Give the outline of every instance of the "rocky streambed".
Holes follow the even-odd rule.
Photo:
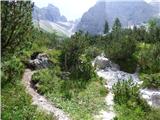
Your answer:
[[[97,56],[93,62],[92,61],[92,65],[96,67],[96,71],[98,76],[101,77],[106,80],[106,87],[109,88],[109,89],[111,93],[112,86],[119,81],[123,80],[127,80],[132,79],[135,84],[139,85],[143,83],[144,82],[140,80],[138,76],[138,72],[136,72],[133,74],[125,72],[120,70],[120,68],[117,64],[113,63],[107,58],[104,57],[104,55],[100,55],[102,56]],[[160,107],[160,90],[154,90],[146,88],[144,89],[140,89],[140,93],[141,97],[145,99],[149,105],[151,105],[153,107]],[[112,120],[114,116],[111,118],[105,119],[105,115],[104,114],[110,113],[111,111],[106,112],[108,113],[103,112],[103,116],[103,120]],[[110,97],[111,98],[106,101],[108,105],[109,100],[110,101],[113,101],[113,99],[114,98]],[[112,110],[112,114],[113,112],[114,114],[114,110]]]

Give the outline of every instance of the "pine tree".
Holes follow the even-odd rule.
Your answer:
[[[119,19],[117,18],[116,18],[112,28],[113,31],[119,31],[121,28],[121,23]]]
[[[104,30],[104,34],[108,33],[109,31],[109,26],[107,20],[105,21]]]

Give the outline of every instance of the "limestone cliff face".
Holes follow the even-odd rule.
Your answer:
[[[50,4],[46,7],[40,8],[39,9],[36,5],[33,10],[33,16],[32,14],[33,18],[34,19],[39,20],[37,19],[42,20],[47,20],[53,22],[61,21],[62,22],[66,22],[67,20],[65,16],[61,15],[59,9],[53,5]]]
[[[86,32],[88,31],[90,33],[94,34],[98,34],[102,32],[103,31],[103,27],[101,26],[104,26],[106,16],[105,9],[105,4],[104,2],[100,2],[98,3],[94,6],[87,11],[89,12],[87,12],[82,16],[81,20],[78,25],[77,27],[77,31],[80,30],[82,30]]]

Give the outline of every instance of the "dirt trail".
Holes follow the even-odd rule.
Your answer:
[[[35,89],[32,88],[31,81],[31,79],[32,75],[36,72],[34,71],[29,70],[31,69],[26,69],[23,76],[22,81],[24,85],[26,88],[27,93],[31,95],[32,97],[33,105],[37,105],[38,107],[39,108],[48,113],[50,113],[54,115],[58,120],[70,120],[70,119],[61,109],[57,108],[54,104],[49,101],[43,96],[37,93]]]
[[[103,111],[100,111],[99,115],[97,115],[95,116],[95,120],[113,120],[116,115],[114,111],[113,105],[114,106],[113,98],[114,96],[111,92],[111,90],[106,97],[105,99],[107,106],[108,107],[106,111],[102,110]]]

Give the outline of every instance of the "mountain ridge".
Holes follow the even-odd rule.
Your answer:
[[[121,22],[123,27],[125,27],[133,25],[139,25],[143,23],[148,21],[151,18],[158,15],[158,11],[157,8],[148,3],[143,1],[133,2],[108,2],[100,1],[102,2],[97,2],[95,6],[91,7],[86,13],[84,13],[76,29],[76,31],[82,30],[83,31],[88,32],[91,34],[102,34],[104,29],[103,27],[106,19],[108,21],[110,28],[112,27],[113,23],[116,18],[119,18]],[[103,11],[103,13],[101,12],[98,11]]]
[[[40,20],[38,19],[44,20],[48,20],[54,22],[60,21],[65,22],[67,22],[67,18],[63,15],[61,15],[59,8],[51,4],[47,4],[49,5],[46,7],[38,8],[40,7],[34,6],[33,10],[33,14],[32,15],[33,19]]]

